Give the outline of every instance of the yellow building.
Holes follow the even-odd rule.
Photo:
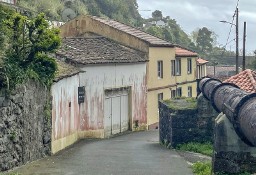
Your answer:
[[[207,65],[208,61],[201,58],[198,58],[197,61],[197,79],[199,79],[203,78],[207,76]]]
[[[191,86],[192,88],[192,96],[195,96],[196,89],[196,85],[195,81],[196,77],[196,53],[183,49],[190,53],[194,53],[191,55],[179,56],[176,52],[175,45],[146,33],[142,31],[113,20],[90,16],[78,16],[78,17],[68,22],[61,27],[61,36],[64,37],[83,36],[98,35],[108,38],[128,47],[144,52],[148,56],[147,75],[147,122],[148,126],[158,126],[158,100],[171,99],[171,93],[174,88],[180,87]],[[174,60],[181,58],[182,70],[181,75],[174,74],[173,76],[171,67]],[[182,67],[187,65],[186,60],[191,60],[191,73],[187,75],[187,67]],[[174,63],[175,67],[178,62]]]
[[[196,97],[197,93],[196,88],[197,90],[196,74],[197,70],[197,62],[196,64],[197,57],[197,53],[181,47],[175,47],[175,59],[171,61],[171,75],[175,80],[176,86],[172,87],[171,90],[171,98],[180,97]]]

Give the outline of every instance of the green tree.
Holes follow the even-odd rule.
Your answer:
[[[160,27],[154,26],[152,26],[145,31],[148,32],[150,34],[159,38],[163,38],[162,31]]]
[[[14,11],[4,6],[3,7],[0,3],[0,58],[2,57],[3,53],[6,48],[7,44],[7,38],[6,36],[8,32],[5,25],[4,26],[4,21],[12,16],[13,13],[14,15]]]
[[[200,52],[204,54],[207,54],[211,52],[213,48],[213,35],[212,37],[213,32],[208,29],[209,28],[204,27],[200,29],[199,28],[198,35],[196,41],[196,45]]]
[[[154,10],[156,11],[152,12],[152,18],[156,20],[159,20],[163,18],[162,12],[159,10]]]
[[[256,70],[256,50],[252,53],[254,53],[254,59],[251,64],[252,65],[249,65],[250,68],[254,70]]]
[[[15,13],[11,18],[5,21],[5,25],[9,32],[8,34],[9,42],[10,42],[4,58],[4,67],[5,73],[9,81],[7,85],[13,88],[16,84],[20,83],[28,77],[35,78],[39,80],[46,85],[50,85],[54,78],[57,67],[55,60],[49,57],[48,54],[55,51],[59,47],[60,43],[59,30],[54,28],[49,28],[49,24],[46,19],[44,14],[40,14],[33,19],[28,19],[28,18],[17,13]]]

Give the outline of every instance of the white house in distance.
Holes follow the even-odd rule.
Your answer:
[[[129,130],[142,130],[147,128],[147,113],[146,109],[147,103],[147,85],[146,72],[147,58],[145,53],[124,46],[101,36],[84,36],[86,37],[63,38],[63,44],[56,54],[57,59],[61,60],[84,71],[70,77],[65,78],[54,84],[52,89],[53,101],[53,114],[52,121],[53,125],[52,134],[52,152],[54,153],[68,146],[81,138],[103,138]]]

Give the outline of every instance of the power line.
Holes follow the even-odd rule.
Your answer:
[[[239,4],[239,0],[237,0],[236,8],[234,13],[232,17],[232,21],[230,25],[230,28],[227,40],[225,46],[224,44],[224,49],[222,53],[222,57],[223,56],[227,46],[231,41],[232,41],[234,40],[229,41],[232,30],[232,26],[233,27],[236,14],[237,14],[236,11],[238,8]]]

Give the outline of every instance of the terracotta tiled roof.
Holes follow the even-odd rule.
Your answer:
[[[73,66],[57,59],[56,60],[58,68],[55,79],[53,80],[56,82],[64,78],[72,76],[77,74],[82,71],[80,69]]]
[[[243,71],[238,74],[233,76],[223,82],[225,82],[232,83],[236,85],[242,89],[243,90],[250,93],[255,93],[256,91],[256,72],[249,69],[248,69],[244,71]]]
[[[183,57],[197,57],[197,53],[184,48],[179,47],[175,47],[175,52],[176,56]]]
[[[208,63],[210,61],[205,60],[201,58],[198,58],[197,61],[198,66],[199,65]]]
[[[164,40],[151,35],[140,30],[122,23],[109,19],[101,18],[93,16],[90,16],[91,18],[107,25],[112,27],[116,29],[124,32],[140,39],[144,41],[149,43],[152,46],[162,46],[169,47],[173,47],[175,46],[171,43]]]
[[[113,63],[125,63],[144,62],[148,61],[145,53],[126,47],[104,37],[98,36],[96,37],[85,37],[65,38],[63,39],[61,48],[56,52],[56,57],[64,58],[68,61],[73,63],[84,64],[90,64]]]

